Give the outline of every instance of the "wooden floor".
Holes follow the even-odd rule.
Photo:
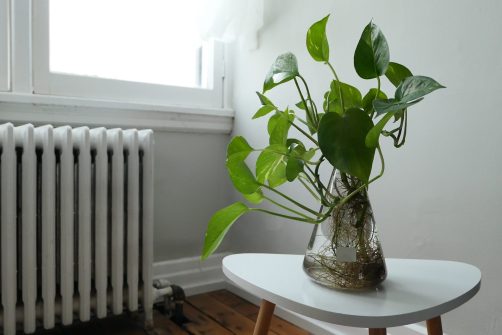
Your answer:
[[[188,321],[180,326],[171,321],[159,311],[154,311],[155,333],[161,335],[252,335],[255,321],[257,317],[259,308],[255,305],[226,290],[220,290],[212,292],[188,297],[184,307],[184,313]],[[95,335],[146,335],[138,322],[126,317],[119,317],[110,319],[95,321],[73,327],[61,328],[40,333],[50,335],[84,335],[88,334]],[[308,335],[309,333],[284,320],[274,316],[269,334],[274,335]]]

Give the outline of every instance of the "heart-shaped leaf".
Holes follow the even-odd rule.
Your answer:
[[[354,64],[357,74],[364,79],[372,79],[385,74],[389,63],[389,49],[385,37],[379,28],[374,23],[370,22],[363,31],[355,51],[354,58]]]
[[[395,98],[401,102],[408,102],[413,101],[426,95],[436,90],[444,87],[432,78],[424,76],[412,76],[404,79],[399,85],[396,90]]]
[[[377,99],[378,99],[382,100],[387,99],[387,95],[383,92],[375,88],[371,88],[368,92],[364,97],[362,101],[362,108],[369,114],[370,114],[374,111],[373,105],[373,101]]]
[[[250,210],[246,205],[241,202],[238,202],[219,210],[213,215],[208,224],[205,236],[204,244],[201,257],[202,261],[209,256],[216,250],[221,243],[224,237],[232,225],[237,219]]]
[[[291,53],[286,53],[277,57],[274,63],[271,67],[265,79],[263,86],[263,93],[271,89],[276,86],[286,82],[293,79],[297,76],[299,76],[297,61],[296,57]]]
[[[311,26],[307,32],[306,41],[307,50],[315,61],[325,62],[329,61],[329,46],[326,34],[326,25],[329,18],[329,15],[318,21]]]
[[[375,150],[375,148],[368,148],[365,143],[367,133],[373,128],[373,124],[367,113],[360,109],[350,109],[342,116],[336,113],[327,113],[321,120],[318,133],[318,138],[320,149],[323,154],[333,166],[344,172],[356,177],[364,181],[368,181],[371,171]]]
[[[398,63],[392,62],[390,62],[386,71],[385,75],[394,86],[397,87],[401,82],[403,80],[408,77],[412,76],[412,74],[410,70],[404,66]]]
[[[341,92],[343,99],[345,109],[353,108],[357,108],[361,107],[362,103],[362,95],[358,89],[348,84],[334,80],[330,83],[330,91],[325,94],[324,107],[325,112],[336,112],[340,114],[343,114],[342,106],[340,96],[340,92]]]
[[[374,100],[373,102],[373,106],[378,116],[386,113],[393,112],[405,109],[423,100],[423,98],[421,98],[411,102],[401,102],[395,99],[379,100]]]
[[[234,155],[239,155],[239,156],[243,161],[254,149],[250,146],[245,138],[241,136],[235,136],[230,142],[228,146],[227,147],[227,158]]]
[[[275,144],[269,146],[261,152],[257,159],[256,164],[256,172],[257,180],[262,184],[268,181],[271,186],[270,178],[276,178],[283,175],[285,180],[285,171],[287,159],[286,152],[287,154],[287,148],[282,145]]]
[[[291,123],[294,119],[294,114],[290,113],[291,112],[287,109],[283,112],[278,113],[279,116],[274,122],[273,128],[270,133],[269,144],[274,144],[285,145],[287,140],[288,133],[291,126]]]
[[[381,132],[387,123],[391,118],[394,114],[396,112],[391,112],[384,115],[384,116],[368,133],[366,137],[365,142],[366,146],[370,148],[376,148],[378,144],[378,140]]]
[[[238,153],[237,155],[233,155],[227,158],[226,166],[231,180],[234,186],[237,190],[243,194],[251,194],[256,192],[260,187],[256,180],[251,171],[242,158]]]

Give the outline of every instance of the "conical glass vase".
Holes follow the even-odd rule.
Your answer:
[[[308,245],[303,264],[304,271],[316,282],[327,287],[341,289],[361,289],[372,288],[385,280],[387,272],[382,250],[378,237],[371,205],[368,197],[367,190],[363,189],[352,196],[342,204],[335,207],[330,218],[320,224],[315,225]],[[335,171],[329,187],[332,198],[343,199],[360,187],[363,183],[358,179],[346,174]]]

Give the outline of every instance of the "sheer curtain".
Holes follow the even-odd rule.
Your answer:
[[[258,31],[263,25],[263,14],[264,0],[202,0],[201,11],[199,14],[199,28],[202,39],[214,39],[226,42],[239,41],[242,47],[252,50],[258,48]]]

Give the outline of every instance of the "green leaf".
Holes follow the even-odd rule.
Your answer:
[[[267,125],[267,129],[269,136],[271,135],[278,121],[278,120],[282,118],[281,114],[282,113],[278,111],[278,112],[270,117]]]
[[[216,250],[221,243],[224,237],[232,225],[237,219],[250,210],[246,205],[240,202],[237,202],[233,204],[217,211],[211,218],[208,224],[205,236],[204,244],[201,257],[202,261],[209,256]]]
[[[290,157],[287,162],[286,169],[286,177],[289,182],[291,182],[296,179],[300,172],[302,172],[304,167],[304,162],[300,159],[294,157]]]
[[[423,76],[412,76],[404,79],[399,85],[396,90],[395,98],[401,102],[408,102],[413,101],[426,95],[436,90],[444,87],[432,78]]]
[[[395,112],[390,112],[385,115],[368,133],[366,137],[365,142],[366,146],[370,148],[376,148],[378,144],[378,140],[381,132],[389,120],[391,119]]]
[[[371,88],[368,92],[364,97],[362,100],[362,108],[369,114],[370,114],[374,111],[373,105],[373,101],[377,99],[382,100],[388,99],[385,93],[375,88]],[[378,98],[377,95],[377,91],[378,93]]]
[[[227,147],[227,158],[234,155],[239,155],[239,157],[243,160],[254,150],[248,143],[244,137],[240,136],[234,136],[230,142]]]
[[[299,140],[295,138],[288,138],[286,142],[286,146],[289,150],[290,152],[295,148],[300,147],[304,149],[305,151],[305,147],[303,143]]]
[[[373,128],[373,124],[369,116],[362,109],[350,109],[342,116],[336,113],[327,113],[321,121],[319,128],[318,136],[319,146],[323,154],[333,166],[344,172],[356,177],[364,181],[368,181],[370,175],[375,152],[375,148],[368,148],[365,143],[367,133]]]
[[[395,99],[379,100],[374,100],[373,102],[373,106],[376,112],[377,116],[381,115],[386,113],[393,112],[405,109],[423,100],[423,98],[421,98],[411,102],[401,102]]]
[[[251,118],[254,119],[264,116],[268,114],[276,109],[276,107],[271,105],[264,105],[254,114],[255,115]]]
[[[364,79],[372,79],[385,74],[389,63],[389,49],[385,37],[379,28],[374,24],[371,21],[365,28],[361,36],[355,51],[354,58],[354,64],[357,74]]]
[[[249,202],[254,204],[258,204],[262,202],[264,198],[263,195],[263,193],[260,188],[257,192],[250,194],[243,194],[244,198],[249,201]]]
[[[270,69],[267,75],[263,85],[263,93],[271,89],[276,86],[286,82],[293,79],[297,76],[299,76],[297,61],[296,57],[291,53],[286,53],[279,56],[278,57]]]
[[[226,166],[231,180],[234,186],[240,193],[245,194],[251,194],[256,192],[260,187],[252,173],[240,155],[233,155],[227,158]]]
[[[283,175],[285,180],[285,171],[287,158],[288,157],[284,155],[287,154],[287,148],[283,145],[274,144],[264,149],[258,157],[256,163],[256,173],[257,179],[260,183],[264,183],[268,180],[270,187],[275,182],[279,182],[275,179]],[[270,181],[272,178],[273,182]]]
[[[287,108],[284,112],[280,112],[278,113],[280,117],[276,119],[273,128],[270,133],[269,144],[274,144],[285,145],[286,143],[289,130],[290,129],[292,120],[294,120],[294,114],[291,114]]]
[[[307,49],[310,54],[314,60],[321,62],[325,62],[329,61],[329,46],[326,34],[326,25],[329,18],[329,14],[327,16],[312,25],[307,32],[306,39],[306,43]]]
[[[344,114],[343,113],[340,96],[340,90],[343,97],[344,105],[345,109],[353,108],[357,108],[361,107],[362,103],[362,95],[358,89],[348,84],[334,80],[330,83],[330,91],[325,94],[324,107],[325,112],[336,112],[340,114]]]
[[[258,96],[262,105],[270,105],[275,107],[271,100],[261,93],[260,92],[256,92],[256,93]]]
[[[403,80],[408,77],[412,76],[412,74],[410,70],[404,66],[398,63],[392,62],[390,62],[386,71],[385,75],[394,86],[397,87],[401,82]]]

